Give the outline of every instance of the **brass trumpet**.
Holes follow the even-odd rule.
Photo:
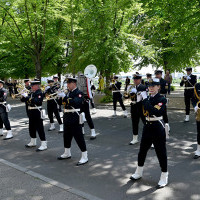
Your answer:
[[[11,95],[12,99],[14,99],[22,96],[23,93],[25,93],[29,94],[30,92],[30,90],[29,90],[24,87],[25,88],[18,88],[20,89],[16,91],[18,91],[18,94],[13,94]]]

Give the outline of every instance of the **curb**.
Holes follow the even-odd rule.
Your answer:
[[[27,169],[28,168],[25,168],[10,162],[3,159],[0,159],[0,163],[4,164],[19,171],[24,173],[33,177],[41,180],[53,186],[57,187],[66,191],[73,194],[88,200],[104,200],[99,198],[84,192],[77,189],[73,188],[69,186],[54,180],[44,176],[40,174]]]

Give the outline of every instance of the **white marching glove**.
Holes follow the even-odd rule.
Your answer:
[[[196,106],[195,105],[194,109],[195,114],[199,108],[200,107]]]
[[[67,95],[63,92],[60,93],[59,92],[57,96],[60,97],[64,98],[64,97]]]
[[[137,89],[136,88],[132,88],[130,92],[131,93],[137,93]]]
[[[192,78],[189,76],[187,76],[187,80],[190,80]]]
[[[49,89],[50,87],[51,86],[46,86],[45,91]]]
[[[21,94],[23,97],[27,97],[29,95],[27,93],[23,93]]]
[[[147,98],[147,93],[148,92],[145,91],[141,92],[141,97],[142,95],[143,100]]]

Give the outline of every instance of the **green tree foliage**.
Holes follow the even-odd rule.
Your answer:
[[[143,45],[152,45],[155,50],[154,60],[144,55],[137,66],[143,67],[152,64],[157,67],[163,66],[165,69],[178,70],[178,71],[188,66],[194,65],[199,59],[199,37],[200,35],[198,31],[199,25],[200,6],[200,2],[195,0],[185,0],[181,1],[177,0],[145,0],[141,1],[144,12],[142,15],[138,15],[135,19],[132,29],[132,33],[136,33],[143,37]]]
[[[55,70],[55,60],[56,60],[62,63],[64,58],[64,42],[61,36],[64,27],[62,22],[65,21],[60,18],[62,11],[62,3],[59,1],[37,0],[16,0],[12,1],[1,1],[0,5],[1,27],[0,36],[1,34],[0,45],[1,52],[0,65],[1,73],[8,72],[4,75],[13,75],[18,77],[35,76],[41,79],[41,74],[46,75],[50,72]]]

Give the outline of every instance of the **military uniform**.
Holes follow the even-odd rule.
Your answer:
[[[28,147],[27,148],[36,146],[36,130],[38,133],[39,137],[41,141],[41,146],[36,150],[38,151],[42,151],[47,149],[47,144],[44,129],[43,123],[43,119],[41,118],[41,114],[43,98],[43,94],[41,90],[39,89],[37,90],[33,92],[33,91],[27,95],[28,94],[22,94],[23,97],[21,99],[22,102],[26,102],[28,105],[29,126],[29,133],[31,138],[31,142],[24,146]],[[31,82],[32,87],[34,85],[40,84],[40,81],[36,80],[35,80]]]
[[[82,131],[82,127],[80,121],[80,111],[83,104],[84,98],[83,99],[83,94],[77,87],[67,93],[67,95],[63,94],[59,94],[60,97],[63,97],[64,113],[63,119],[64,125],[64,136],[63,134],[65,152],[59,158],[58,156],[58,160],[68,159],[71,158],[71,149],[70,151],[71,146],[71,142],[73,138],[73,136],[78,145],[82,153],[82,155],[81,160],[76,164],[78,165],[82,165],[88,162],[86,145]],[[68,84],[74,84],[78,81],[74,78],[68,78]]]
[[[57,99],[56,98],[59,87],[56,85],[49,85],[51,86],[47,86],[45,92],[45,96],[48,97],[47,100],[47,108],[48,116],[50,120],[50,129],[49,127],[48,131],[51,131],[55,129],[54,119],[53,118],[53,114],[55,114],[55,116],[60,126],[60,130],[59,131],[60,133],[63,132],[63,127],[59,112],[59,104]],[[51,84],[53,83],[53,80],[48,80],[48,83]]]
[[[184,98],[186,109],[185,107],[186,114],[186,118],[185,120],[186,122],[189,121],[190,107],[190,102],[194,95],[194,85],[195,85],[197,81],[197,77],[194,75],[190,74],[189,76],[183,76],[181,81],[180,86],[185,86],[184,93]],[[192,68],[187,68],[186,71],[188,71],[192,70]]]
[[[120,91],[122,83],[116,80],[119,78],[116,76],[114,77],[115,83],[112,83],[110,88],[112,89],[113,98],[113,102],[114,116],[116,116],[116,108],[117,102],[119,102],[122,109],[123,109],[124,113],[124,117],[127,117],[127,112],[122,99],[122,95]]]
[[[166,102],[167,102],[166,98],[161,95],[158,93],[154,96],[150,96],[146,97],[142,94],[143,98],[143,102],[146,118],[146,122],[144,126],[142,136],[139,153],[138,156],[138,166],[135,173],[130,177],[130,179],[135,180],[141,178],[143,173],[143,168],[147,153],[153,143],[154,145],[156,154],[162,171],[160,180],[158,184],[159,187],[164,187],[168,182],[167,161],[166,140],[165,128],[164,126],[163,117],[162,117],[165,111],[166,107]],[[159,85],[159,79],[153,79],[149,84],[149,86]]]
[[[83,92],[84,99],[83,104],[81,108],[81,113],[83,113],[85,114],[85,118],[91,131],[91,135],[90,138],[91,140],[96,139],[96,134],[93,121],[91,117],[90,112],[89,104],[91,99],[92,99],[92,91],[90,86],[91,82],[85,75],[81,74],[79,74],[79,76],[77,80],[77,86],[80,91]],[[82,131],[84,135],[84,122],[82,125]],[[87,82],[90,83],[88,86]],[[89,96],[90,94],[91,96]]]
[[[132,99],[131,106],[131,114],[132,124],[133,140],[128,144],[132,145],[137,143],[138,141],[138,129],[140,118],[142,121],[144,125],[145,119],[145,118],[143,114],[143,108],[142,101],[141,92],[146,91],[146,86],[144,86],[140,81],[140,84],[135,87],[131,90],[130,91],[131,101]],[[141,76],[139,75],[134,75],[134,79],[140,79],[141,81]]]
[[[6,105],[7,105],[6,101],[7,97],[7,90],[3,87],[4,81],[1,81],[0,79],[0,84],[1,82],[2,86],[0,89],[0,136],[3,136],[3,125],[4,125],[7,131],[7,134],[5,138],[3,139],[6,140],[13,138],[12,132],[11,129],[10,122],[8,118],[8,114],[6,110]]]
[[[28,117],[28,104],[29,103],[25,102],[26,112]],[[31,86],[29,85],[25,85],[25,88],[30,91],[31,91]],[[25,83],[29,81],[29,79],[25,79],[24,82]]]
[[[192,104],[194,108],[196,114],[196,118],[197,132],[197,151],[196,149],[194,159],[196,159],[200,157],[200,83],[196,83],[194,89],[194,95],[192,99]]]

